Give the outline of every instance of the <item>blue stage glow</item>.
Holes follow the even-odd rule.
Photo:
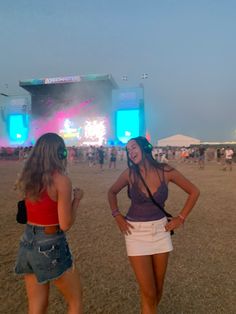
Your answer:
[[[13,114],[8,116],[8,132],[11,144],[18,144],[20,145],[24,143],[27,139],[28,135],[29,115],[21,114]]]
[[[139,136],[140,130],[140,120],[139,113],[140,115],[139,109],[136,109],[132,110],[118,110],[116,113],[116,134],[118,139],[123,143],[127,143],[131,138]]]

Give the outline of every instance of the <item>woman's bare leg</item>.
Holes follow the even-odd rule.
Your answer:
[[[153,265],[152,256],[129,256],[129,259],[132,267],[135,273],[136,277],[138,283],[140,288],[141,300],[142,314],[152,314],[156,313],[157,305],[157,292],[155,276]]]
[[[79,274],[76,268],[74,267],[73,267],[67,271],[59,278],[53,281],[55,285],[60,291],[62,293],[68,304],[68,314],[81,314],[82,312],[82,294],[79,276]]]
[[[49,288],[49,283],[43,284],[39,284],[34,274],[28,274],[24,276],[25,280],[26,288],[28,299],[29,309],[28,313],[31,314],[41,314],[46,313],[48,304]]]
[[[155,274],[156,281],[157,295],[157,304],[159,304],[162,294],[163,290],[165,275],[168,263],[169,252],[166,253],[156,254],[152,256],[153,262],[153,266]]]

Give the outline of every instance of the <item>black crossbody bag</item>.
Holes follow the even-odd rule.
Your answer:
[[[147,191],[150,198],[155,205],[164,213],[167,218],[168,221],[170,221],[173,216],[169,213],[157,202],[156,201],[153,196],[150,190],[141,174],[142,173],[139,173],[141,180],[145,187]],[[174,230],[171,230],[170,232],[171,236],[174,235]]]
[[[17,208],[16,221],[21,224],[26,224],[27,222],[27,211],[25,203],[25,200],[22,200],[17,203]]]

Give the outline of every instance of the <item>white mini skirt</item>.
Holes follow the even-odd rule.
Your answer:
[[[169,252],[173,250],[172,242],[171,239],[170,232],[165,230],[165,226],[167,222],[167,218],[165,217],[159,220],[143,222],[138,222],[128,221],[134,228],[130,228],[131,234],[125,236],[126,247],[128,256],[136,256],[153,255],[155,254]]]

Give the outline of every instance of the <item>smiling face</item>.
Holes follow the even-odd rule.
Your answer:
[[[127,149],[128,155],[130,159],[133,163],[137,165],[138,164],[142,161],[143,155],[142,157],[142,152],[140,147],[135,140],[130,140],[127,144]]]

